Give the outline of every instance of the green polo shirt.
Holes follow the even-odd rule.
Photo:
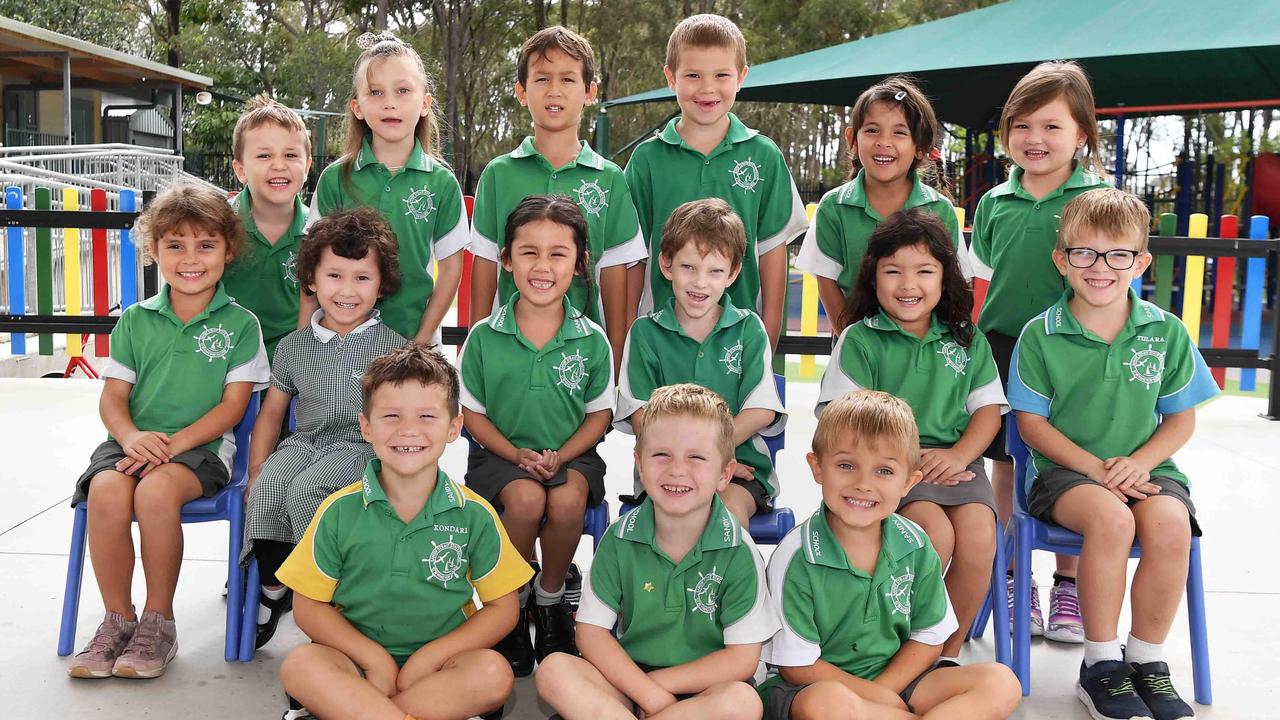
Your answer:
[[[565,297],[565,318],[555,337],[539,350],[523,335],[515,319],[515,305],[519,298],[518,291],[498,310],[472,327],[459,357],[462,407],[486,415],[508,441],[517,447],[540,450],[560,448],[577,431],[589,413],[613,409],[614,384],[611,347],[601,327],[576,311]]]
[[[823,194],[795,261],[795,267],[816,276],[834,280],[846,296],[851,294],[859,273],[870,237],[884,218],[868,202],[864,186],[864,171],[860,170],[854,179]],[[902,209],[922,208],[938,216],[947,228],[958,251],[958,260],[966,277],[972,276],[955,209],[949,200],[935,189],[923,184],[913,172],[911,173],[912,189]]]
[[[322,172],[313,195],[308,224],[331,212],[363,205],[377,209],[389,223],[397,239],[402,285],[397,293],[380,299],[378,303],[384,324],[410,340],[416,336],[434,284],[431,274],[433,259],[447,258],[468,245],[469,233],[461,191],[457,181],[448,166],[425,153],[417,141],[404,168],[394,174],[375,158],[367,136],[351,170],[349,184],[342,179],[342,160],[332,163]]]
[[[804,206],[779,149],[770,139],[747,127],[732,113],[728,114],[730,124],[724,140],[707,156],[688,146],[677,132],[678,117],[670,121],[660,134],[637,146],[625,171],[649,254],[648,275],[640,309],[641,315],[663,307],[673,295],[668,280],[662,276],[657,260],[663,226],[674,210],[683,203],[704,198],[721,198],[742,218],[746,233],[746,250],[741,273],[727,291],[736,306],[761,311],[759,257],[803,233],[808,224]]]
[[[473,593],[485,604],[518,589],[532,577],[532,570],[511,543],[492,506],[439,470],[433,490],[422,509],[406,524],[394,510],[379,482],[380,463],[376,458],[368,463],[362,480],[333,493],[318,508],[298,545],[276,573],[281,582],[312,600],[333,604],[357,630],[402,661],[422,646],[457,628],[476,611]]]
[[[1009,377],[1009,400],[1013,410],[1045,416],[1054,427],[1074,443],[1100,459],[1130,455],[1151,439],[1163,416],[1190,409],[1218,394],[1218,386],[1179,318],[1140,298],[1129,289],[1130,311],[1124,327],[1110,344],[1081,326],[1067,304],[1074,293],[1069,289],[1054,305],[1026,324],[1013,354]],[[1165,477],[1190,485],[1170,457],[1150,472],[1152,477]],[[1024,479],[1028,491],[1036,474],[1059,466],[1033,450],[1034,472]]]
[[[230,296],[257,316],[261,325],[268,358],[273,359],[279,341],[297,328],[300,292],[296,268],[299,247],[305,234],[307,211],[300,198],[295,195],[293,220],[284,234],[273,244],[266,239],[258,228],[252,214],[252,200],[247,185],[231,201],[243,221],[248,237],[247,251],[228,265],[223,277],[223,282]]]
[[[257,317],[231,300],[221,282],[207,307],[185,324],[174,313],[170,304],[168,284],[156,295],[125,309],[111,334],[110,360],[102,373],[104,378],[116,378],[132,385],[129,396],[129,415],[135,426],[141,430],[162,432],[170,435],[193,424],[221,402],[226,384],[242,382],[252,383],[255,391],[267,388],[270,372]],[[205,444],[230,469],[235,452],[234,431],[229,429],[223,436]]]
[[[587,283],[584,278],[576,278],[568,296],[574,307],[585,310],[592,321],[604,325],[599,281],[601,268],[640,261],[647,258],[647,249],[640,233],[634,205],[621,169],[593,151],[586,142],[582,142],[580,154],[564,167],[555,168],[535,149],[533,137],[529,136],[512,152],[495,158],[484,168],[477,187],[472,218],[471,252],[499,264],[499,276],[495,305],[516,290],[511,274],[501,267],[500,252],[505,245],[505,229],[508,217],[520,202],[532,195],[565,195],[575,200],[587,222],[590,275],[594,284],[589,307]]]
[[[771,676],[759,687],[762,697],[781,679],[777,667],[806,667],[821,659],[856,677],[874,681],[908,639],[932,646],[941,645],[958,627],[943,584],[939,558],[922,527],[895,513],[882,521],[882,543],[873,575],[850,566],[847,555],[829,525],[822,507],[816,513],[786,536],[770,558],[768,572],[770,598],[783,625],[761,652]]]
[[[763,561],[756,546],[718,496],[713,496],[708,523],[696,545],[676,564],[657,545],[653,500],[648,499],[612,524],[596,551],[576,618],[578,622],[615,630],[618,641],[633,661],[644,666],[669,667],[688,663],[731,645],[762,643],[772,636],[780,625],[768,600]]]
[[[703,342],[699,343],[685,333],[678,321],[673,300],[668,300],[664,309],[638,319],[628,333],[620,371],[618,401],[614,424],[621,431],[632,433],[631,416],[644,407],[656,388],[679,383],[694,383],[715,391],[725,400],[734,416],[747,408],[762,408],[775,412],[775,420],[761,432],[736,447],[734,458],[752,468],[754,476],[771,496],[778,493],[778,480],[763,437],[773,437],[782,432],[786,422],[786,410],[778,394],[771,368],[772,355],[763,323],[754,312],[734,306],[726,294],[721,301],[721,316],[716,326]]]
[[[934,315],[923,340],[903,329],[882,310],[879,315],[868,317],[844,329],[832,353],[838,361],[829,363],[822,378],[817,411],[818,416],[828,403],[849,391],[865,389],[886,392],[902,399],[912,408],[918,426],[921,446],[950,447],[958,441],[966,429],[973,413],[986,405],[998,405],[1002,414],[1009,410],[989,344],[981,332],[976,330],[968,348],[956,342],[947,326]]]
[[[987,333],[994,332],[1016,338],[1025,323],[1054,303],[1065,287],[1065,282],[1051,259],[1056,244],[1059,219],[1065,204],[1085,191],[1110,186],[1103,178],[1077,163],[1072,174],[1063,185],[1036,201],[1021,185],[1022,169],[1015,167],[1007,181],[989,190],[979,201],[973,217],[970,247],[972,266],[977,277],[991,281],[978,320],[978,327]]]

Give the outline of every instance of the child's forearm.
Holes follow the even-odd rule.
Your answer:
[[[744,681],[753,676],[758,665],[760,656],[760,645],[756,643],[731,645],[687,663],[651,671],[648,676],[673,695],[699,693],[714,685],[727,682]]]
[[[782,327],[787,277],[787,248],[784,243],[767,252],[759,258],[759,264],[762,310],[762,318],[769,340],[771,349],[776,349]]]
[[[653,697],[670,693],[641,669],[628,655],[608,630],[582,622],[577,626],[576,643],[581,655],[597,669],[611,685],[629,698],[642,706],[653,707]]]
[[[1194,407],[1184,411],[1163,417],[1151,438],[1130,456],[1149,472],[1169,458],[1183,446],[1193,434],[1196,420]]]
[[[884,686],[848,673],[826,661],[820,659],[810,666],[798,667],[782,667],[779,672],[786,682],[797,685],[808,685],[821,681],[831,681],[840,683],[865,700],[890,707],[905,710],[906,706],[897,693]]]
[[[449,659],[471,650],[491,648],[507,635],[516,624],[520,610],[518,593],[511,592],[484,605],[455,629],[424,645],[414,653],[415,666],[424,667],[432,671],[439,670]]]
[[[832,336],[838,335],[843,328],[839,322],[844,310],[844,306],[846,301],[844,293],[835,280],[819,276],[817,278],[819,298],[822,303],[831,326]]]
[[[300,291],[299,312],[297,323],[297,328],[302,329],[309,326],[311,318],[319,307],[318,298],[304,291]]]
[[[581,456],[597,444],[604,435],[610,424],[612,417],[612,410],[601,410],[588,414],[578,429],[565,443],[558,451],[562,466]]]
[[[221,401],[204,415],[190,425],[174,433],[170,439],[170,452],[174,456],[200,446],[219,438],[238,423],[243,417],[253,390],[253,382],[234,382],[225,386]]]
[[[776,415],[775,411],[764,408],[745,408],[733,418],[734,431],[733,436],[733,442],[736,447],[749,439],[773,423]],[[767,381],[772,382],[771,378]]]
[[[383,647],[358,631],[332,604],[314,600],[299,593],[295,593],[292,607],[296,624],[313,642],[331,647],[341,652],[362,668],[370,668],[391,657]]]
[[[969,422],[961,436],[951,449],[968,463],[978,459],[991,443],[1000,429],[1001,422],[1000,405],[988,405],[980,408],[972,414]]]
[[[628,328],[633,324],[637,316],[639,304],[642,298],[647,268],[647,262],[641,261],[627,268],[626,275],[626,324]]]
[[[609,340],[613,354],[613,368],[616,376],[620,366],[629,323],[627,317],[627,268],[623,265],[615,265],[600,269],[600,285],[598,289],[603,307],[606,334]]]
[[[889,689],[896,695],[900,693],[916,678],[934,665],[941,653],[941,646],[928,645],[915,641],[909,640],[902,644],[897,652],[874,682]]]
[[[1101,481],[1102,460],[1081,448],[1050,424],[1047,418],[1027,412],[1016,412],[1016,419],[1019,431],[1028,446],[1038,451],[1055,464],[1087,476],[1096,481]]]
[[[497,266],[495,262],[475,255],[473,259],[470,281],[470,316],[467,320],[469,326],[474,326],[475,323],[491,314],[497,286]]]
[[[270,387],[255,420],[251,436],[248,468],[252,469],[260,467],[275,450],[279,440],[280,428],[287,413],[292,396],[275,387]]]
[[[138,430],[130,414],[128,401],[133,385],[123,380],[115,378],[106,378],[100,398],[99,407],[100,417],[109,434],[123,445],[127,437]]]
[[[437,261],[438,274],[433,285],[432,292],[423,314],[419,329],[413,340],[422,344],[431,345],[435,334],[449,309],[453,305],[460,283],[463,259],[462,250]]]
[[[491,453],[512,464],[519,465],[521,461],[516,447],[499,431],[490,419],[482,413],[463,408],[464,426],[475,441]]]

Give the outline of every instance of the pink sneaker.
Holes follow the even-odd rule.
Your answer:
[[[164,618],[160,613],[147,611],[142,614],[132,638],[121,655],[116,659],[112,672],[114,676],[132,678],[155,678],[163,674],[167,665],[176,655],[177,647],[175,621]]]
[[[106,613],[104,619],[85,648],[74,656],[68,668],[68,676],[76,678],[103,678],[110,677],[116,660],[132,637],[138,624],[137,621],[128,621],[120,613]]]
[[[1030,594],[1030,615],[1029,620],[1031,637],[1045,635],[1044,621],[1040,605],[1038,588],[1033,577],[1031,581]],[[1014,579],[1008,575],[1006,579],[1007,591],[1007,599],[1010,621],[1010,630],[1012,633],[1013,625],[1014,591]]]
[[[1050,614],[1044,635],[1046,639],[1058,642],[1080,644],[1085,641],[1085,634],[1079,608],[1076,585],[1073,580],[1064,579],[1050,588]]]

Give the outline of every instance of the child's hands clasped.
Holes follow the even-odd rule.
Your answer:
[[[517,452],[519,460],[518,464],[520,468],[530,473],[537,479],[545,481],[549,480],[557,474],[561,465],[561,461],[558,451],[549,449],[539,452],[521,447]]]
[[[967,470],[968,463],[951,448],[924,448],[922,452],[922,459],[921,470],[924,476],[922,482],[949,486],[972,480],[976,476],[971,472]]]
[[[1105,473],[1102,484],[1119,495],[1122,500],[1129,498],[1141,500],[1160,492],[1162,488],[1150,482],[1150,473],[1130,456],[1111,457],[1103,462]]]
[[[138,430],[121,440],[120,444],[127,457],[117,462],[116,470],[127,475],[137,475],[144,478],[152,469],[172,460],[170,437],[163,432]]]

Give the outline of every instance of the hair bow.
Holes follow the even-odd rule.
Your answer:
[[[369,49],[381,42],[401,42],[398,38],[392,34],[386,31],[377,33],[366,32],[359,36],[355,41],[358,48],[365,50]]]

